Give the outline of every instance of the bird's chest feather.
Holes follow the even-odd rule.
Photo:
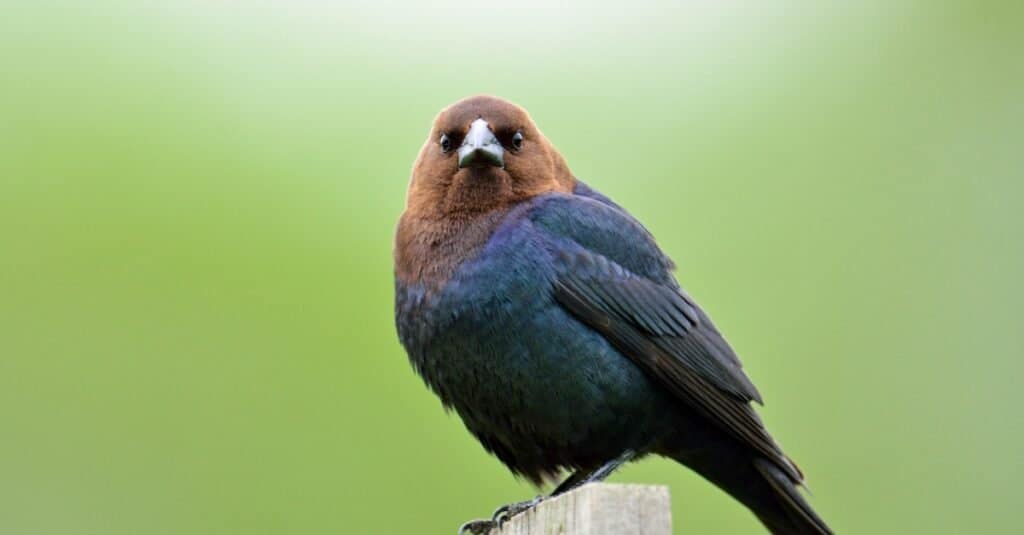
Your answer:
[[[471,430],[510,443],[523,439],[545,444],[554,437],[572,442],[594,440],[594,434],[608,435],[607,430],[618,429],[631,419],[643,418],[642,409],[649,406],[647,378],[629,361],[620,355],[605,339],[577,321],[552,299],[551,288],[554,278],[551,243],[521,227],[504,233],[500,230],[477,257],[467,260],[440,291],[432,295],[421,286],[398,284],[398,322],[401,339],[416,370],[446,405],[456,410]],[[595,415],[584,424],[577,418],[580,413]]]
[[[544,264],[548,255],[542,241],[523,232],[499,232],[473,257],[462,262],[443,285],[434,289],[422,284],[408,284],[399,280],[396,287],[396,311],[399,333],[414,366],[432,388],[449,404],[459,404],[460,398],[471,397],[481,389],[497,387],[500,381],[526,372],[525,367],[531,366],[531,337],[544,329],[544,316],[552,313],[555,305],[550,296],[550,269]]]

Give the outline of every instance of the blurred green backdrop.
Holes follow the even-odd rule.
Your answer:
[[[844,533],[985,533],[1010,531],[1024,499],[1024,422],[1015,403],[1024,372],[1020,319],[1024,180],[1024,37],[1021,9],[961,1],[667,6],[466,2],[345,4],[176,2],[4,2],[0,16],[0,532],[13,534],[452,533],[461,522],[536,493],[488,456],[422,385],[395,339],[392,311],[391,240],[413,159],[438,109],[470,93],[494,93],[524,104],[580,177],[618,200],[645,222],[680,265],[679,277],[730,337],[767,400],[766,422],[808,474],[815,506]],[[671,485],[677,533],[760,533],[752,515],[678,465],[653,459],[623,470],[613,480]]]

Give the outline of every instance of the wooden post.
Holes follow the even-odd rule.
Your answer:
[[[511,519],[500,530],[492,530],[491,535],[671,535],[671,505],[668,487],[663,486],[595,483],[585,485],[568,493],[542,502],[534,508]]]

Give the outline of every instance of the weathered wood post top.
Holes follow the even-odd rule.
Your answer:
[[[592,483],[551,499],[545,500],[532,509],[512,518],[499,530],[492,530],[491,535],[671,535],[671,505],[668,487],[647,485]]]

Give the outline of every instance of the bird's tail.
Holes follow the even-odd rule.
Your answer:
[[[833,533],[826,523],[818,516],[799,492],[799,482],[769,459],[751,453],[749,449],[733,441],[718,442],[714,449],[687,450],[677,451],[670,456],[687,465],[742,503],[775,535],[829,535]]]
[[[830,535],[832,531],[822,519],[818,516],[810,505],[801,494],[796,483],[782,470],[775,463],[763,458],[758,458],[753,461],[754,467],[766,481],[774,493],[778,507],[784,514],[786,522],[779,522],[778,510],[774,506],[763,514],[757,510],[753,511],[773,533],[782,534],[803,534]]]

